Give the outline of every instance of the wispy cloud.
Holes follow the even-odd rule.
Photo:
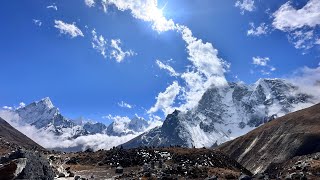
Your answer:
[[[266,23],[262,23],[257,27],[256,28],[253,22],[251,22],[250,24],[249,22],[250,28],[247,32],[247,35],[250,36],[259,36],[268,34],[270,30],[268,26],[269,25],[264,24]]]
[[[253,59],[252,64],[256,65],[257,67],[259,66],[263,68],[259,71],[264,75],[270,75],[271,73],[272,72],[276,70],[276,68],[268,64],[268,63],[270,60],[270,58],[268,57],[264,57],[256,56],[258,57],[254,57],[253,56],[252,61]]]
[[[58,7],[54,4],[48,6],[45,8],[50,9],[52,9],[56,11],[58,10]]]
[[[92,32],[92,47],[95,49],[105,58],[107,57],[106,51],[107,47],[107,40],[105,40],[105,39],[102,35],[98,36],[95,29],[93,29]]]
[[[162,14],[162,9],[158,7],[157,1],[153,0],[137,0],[133,1],[121,0],[102,0],[102,5],[105,12],[108,6],[113,5],[119,9],[117,10],[124,11],[129,10],[133,17],[144,21],[152,23],[152,29],[158,32],[163,32],[171,30],[174,30],[181,34],[182,39],[185,41],[187,49],[189,55],[188,59],[192,64],[183,73],[179,73],[181,80],[184,81],[184,87],[182,87],[176,82],[168,86],[165,92],[160,92],[157,97],[157,102],[149,111],[149,113],[155,112],[161,110],[166,114],[171,111],[171,105],[175,102],[176,96],[182,102],[178,109],[183,110],[190,109],[196,106],[197,102],[201,99],[203,93],[213,85],[218,86],[226,85],[227,83],[224,73],[229,69],[230,64],[227,63],[222,59],[218,57],[218,52],[211,43],[206,42],[193,36],[192,31],[186,26],[175,24],[172,19],[168,19]],[[119,41],[113,40],[112,43],[115,50],[111,55],[113,57],[119,62],[121,62],[125,56],[131,54],[130,51],[128,53],[124,53],[119,47]],[[251,12],[254,8],[254,1],[246,0],[238,6]],[[162,68],[176,75],[172,69],[164,64],[158,63]],[[170,99],[165,97],[170,95]]]
[[[123,101],[122,101],[118,103],[118,106],[124,108],[128,108],[129,109],[133,108],[133,105],[130,105],[130,104]]]
[[[80,36],[84,37],[84,35],[80,29],[74,24],[76,23],[70,24],[66,23],[60,20],[56,20],[54,21],[55,23],[54,27],[58,29],[59,29],[60,33],[63,34],[70,35],[72,39],[73,38]]]
[[[95,0],[84,0],[85,4],[89,7],[94,7],[95,5]]]
[[[244,15],[245,11],[251,12],[255,9],[254,0],[237,0],[235,4],[235,8],[236,7],[240,8],[241,12],[242,15],[243,13]]]
[[[175,71],[170,65],[166,64],[165,64],[159,60],[156,60],[156,63],[160,69],[163,69],[168,71],[171,77],[172,76],[176,76],[174,77],[181,75]]]
[[[125,51],[122,49],[120,45],[121,45],[121,40],[119,39],[112,39],[111,42],[110,47],[114,49],[111,50],[111,57],[115,59],[118,63],[122,62],[126,57],[128,57],[136,55],[136,53],[135,52],[131,50]]]
[[[33,23],[37,26],[41,27],[42,25],[42,21],[41,20],[33,19]]]

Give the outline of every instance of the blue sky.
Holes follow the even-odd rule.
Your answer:
[[[29,103],[48,96],[66,117],[75,118],[82,116],[99,121],[107,122],[111,121],[102,117],[110,114],[131,117],[137,114],[146,118],[157,116],[162,118],[174,108],[190,108],[193,104],[190,99],[197,99],[208,86],[204,83],[223,83],[224,79],[228,81],[241,81],[250,84],[261,78],[287,77],[305,66],[317,70],[320,60],[320,22],[309,15],[310,11],[320,12],[319,3],[315,0],[301,0],[297,1],[277,0],[262,1],[258,0],[204,0],[200,1],[188,0],[163,1],[145,0],[137,0],[134,6],[126,0],[110,0],[105,13],[102,0],[36,1],[5,0],[0,8],[1,21],[0,38],[0,63],[1,71],[0,106],[18,106],[20,102]],[[204,79],[195,91],[183,76],[189,72],[198,72]],[[197,48],[194,60],[188,60],[193,49],[188,49],[188,38],[196,38],[198,45],[189,48]],[[299,17],[294,24],[285,18],[297,13]],[[183,30],[190,30],[192,35],[182,39]],[[210,70],[203,70],[199,63],[209,63]],[[201,57],[207,50],[213,59]],[[168,67],[172,68],[176,74],[170,74]]]

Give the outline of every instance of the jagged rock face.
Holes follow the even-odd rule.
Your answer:
[[[197,107],[187,112],[173,113],[167,117],[161,128],[148,132],[123,145],[126,147],[134,147],[139,145],[150,146],[159,146],[178,145],[190,147],[210,147],[215,144],[219,144],[244,134],[264,123],[278,116],[282,116],[290,112],[315,104],[311,96],[306,94],[300,93],[299,89],[286,81],[279,79],[261,79],[253,85],[248,86],[238,83],[230,83],[224,87],[213,87],[205,92]]]
[[[22,121],[22,123],[29,124],[36,127],[38,129],[50,129],[50,130],[58,135],[62,133],[63,129],[68,128],[72,128],[76,126],[76,124],[70,120],[61,115],[61,114],[58,109],[59,108],[54,107],[50,99],[50,98],[47,97],[37,102],[32,103],[22,108],[17,109],[16,111],[20,117]]]

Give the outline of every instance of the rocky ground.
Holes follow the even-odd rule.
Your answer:
[[[227,156],[218,151],[206,149],[165,148],[146,148],[128,149],[115,148],[108,151],[102,150],[95,152],[88,151],[84,152],[66,154],[64,153],[55,153],[48,157],[56,170],[56,175],[60,176],[60,179],[64,179],[69,176],[72,176],[69,179],[76,177],[87,179],[161,179],[217,179],[237,179],[241,176],[246,178],[245,174],[251,176],[250,172],[244,168],[238,163]]]

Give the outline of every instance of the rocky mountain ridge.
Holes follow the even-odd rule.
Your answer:
[[[312,96],[302,92],[298,87],[281,79],[262,79],[251,85],[246,85],[242,83],[230,83],[224,87],[218,87],[214,86],[205,92],[200,101],[197,107],[186,112],[181,112],[177,110],[171,114],[167,116],[162,126],[145,133],[124,144],[123,146],[129,148],[143,146],[154,146],[159,147],[163,146],[178,145],[185,147],[209,147],[217,145],[240,136],[273,119],[294,111],[313,105],[315,101]]]
[[[311,107],[298,111],[289,114],[274,120],[252,131],[247,134],[236,139],[225,143],[218,147],[218,149],[229,155],[252,172],[255,173],[263,172],[289,160],[296,156],[301,156],[315,153],[320,151],[320,103]]]

